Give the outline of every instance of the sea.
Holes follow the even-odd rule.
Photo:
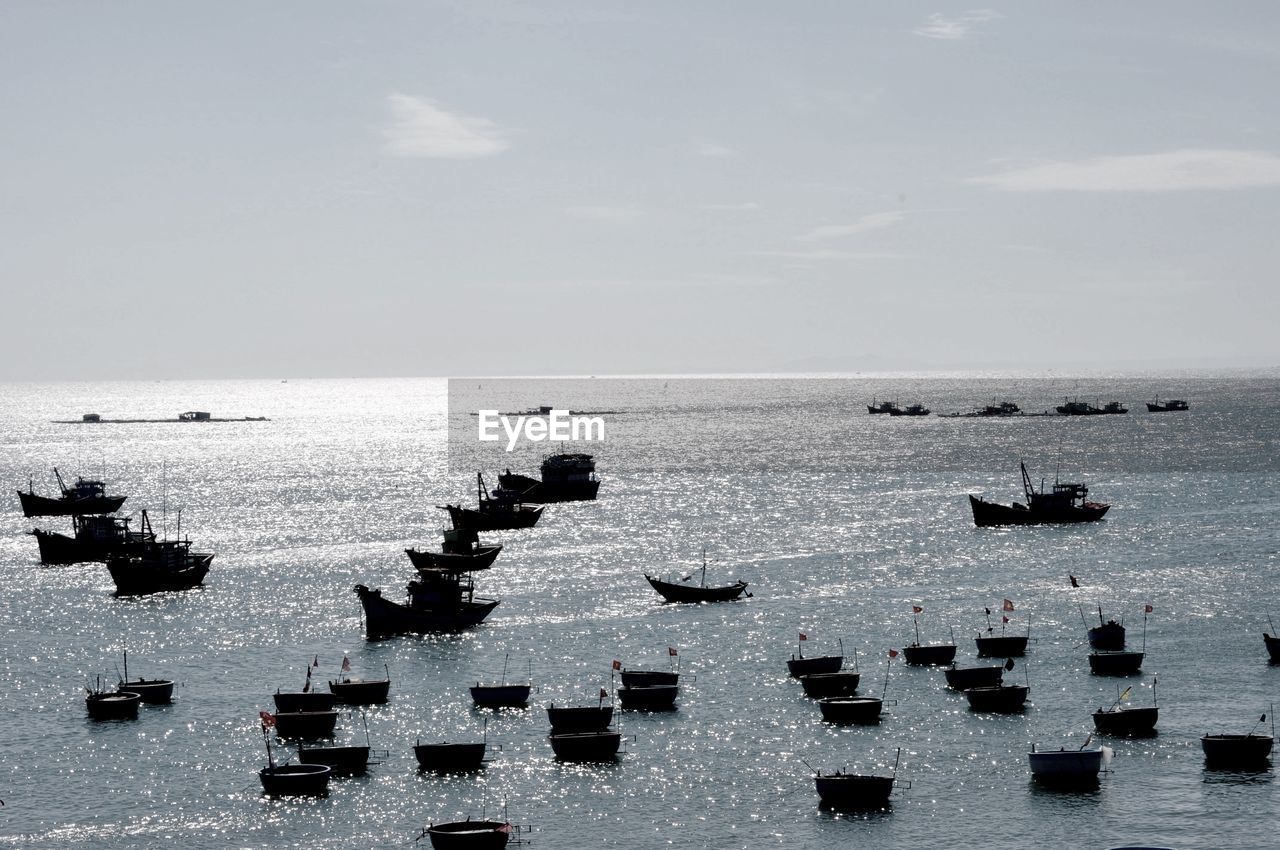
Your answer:
[[[1206,770],[1199,740],[1204,733],[1270,731],[1280,666],[1269,666],[1262,636],[1280,613],[1280,380],[1275,373],[1154,372],[622,378],[158,381],[0,385],[0,478],[10,489],[0,519],[0,846],[52,848],[412,848],[427,824],[487,816],[529,828],[517,836],[543,848],[948,848],[1275,847],[1276,773]],[[414,573],[404,549],[439,546],[445,504],[474,501],[478,471],[491,487],[505,468],[536,476],[540,457],[561,450],[593,453],[601,483],[598,501],[550,505],[535,529],[484,534],[505,547],[494,567],[476,577],[477,593],[502,600],[485,624],[464,634],[365,640],[357,583],[399,600]],[[104,478],[137,522],[145,508],[157,532],[217,555],[203,588],[118,599],[104,564],[41,567],[31,528],[69,529],[66,518],[23,519],[14,490],[54,491],[53,466],[65,477]],[[341,714],[336,743],[368,743],[380,754],[367,777],[334,780],[325,799],[267,799],[257,778],[268,757],[258,712],[272,710],[271,693],[336,678],[346,657],[355,676],[392,678],[390,702]],[[681,689],[674,712],[617,712],[625,750],[615,764],[559,764],[548,745],[545,705],[589,705],[614,688],[613,661],[629,669],[679,669]],[[1019,715],[974,714],[937,669],[908,667],[889,655],[915,640],[956,643],[961,666],[979,664],[972,640],[989,627],[1032,637],[1007,680],[1031,685],[1027,710]],[[1111,510],[1101,523],[1067,527],[974,528],[966,494],[1020,501],[1022,461],[1035,482],[1080,481]],[[861,694],[885,695],[879,726],[832,727],[786,669],[795,652],[844,655],[862,674]],[[544,404],[601,416],[604,438],[588,442],[479,443],[477,410],[523,411]],[[1127,404],[1128,415],[999,419],[869,416],[873,398],[958,412],[1007,398],[1036,413],[1070,398]],[[175,700],[124,722],[89,721],[84,688],[117,682],[126,649],[130,675],[175,679]],[[1115,752],[1096,790],[1041,789],[1029,776],[1028,750],[1090,745]],[[819,808],[814,771],[892,772],[899,779],[889,811],[842,813]],[[1125,624],[1130,647],[1146,650],[1141,674],[1121,679],[1090,675],[1085,630],[1100,612]],[[643,576],[700,577],[705,556],[707,583],[747,580],[752,597],[719,605],[663,605]],[[482,772],[444,777],[417,772],[413,743],[485,739],[490,753]],[[1091,714],[1126,689],[1132,706],[1159,704],[1158,735],[1137,740],[1093,735]],[[535,684],[528,709],[473,708],[468,686],[504,679]],[[268,421],[59,424],[82,417],[171,419],[187,409]],[[1145,400],[1187,398],[1189,412],[1148,414]],[[297,761],[295,748],[268,735],[276,759]]]

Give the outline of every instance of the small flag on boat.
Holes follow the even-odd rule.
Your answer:
[[[1002,615],[1002,622],[1005,624],[1009,623],[1010,621],[1008,617]]]
[[[508,823],[504,823],[495,830],[500,833],[510,834],[512,831],[512,826]]]
[[[351,665],[349,657],[348,658],[345,654],[341,666],[341,672],[346,673],[351,672]]]
[[[919,606],[913,605],[912,610],[914,614],[922,613],[924,609]]]
[[[612,661],[612,669],[615,671],[620,671],[622,668],[621,662],[616,659]]]
[[[602,687],[599,691],[599,698],[602,699],[606,698],[608,696],[608,692]]]
[[[668,652],[669,656],[673,657],[678,656],[678,652],[676,648],[672,647],[668,647]]]
[[[1079,585],[1077,577],[1069,574],[1069,579],[1073,588],[1077,588],[1081,585]]]
[[[984,608],[984,611],[986,616],[990,616],[992,612],[990,608]]]
[[[802,641],[807,641],[807,638],[808,639],[806,634],[800,631],[799,636],[799,640]]]
[[[1144,613],[1148,614],[1153,613],[1153,606],[1147,603],[1144,607]]]
[[[276,719],[275,715],[267,711],[260,711],[260,719],[261,723],[264,728],[272,728],[276,726]]]
[[[896,658],[899,654],[898,650],[894,649],[889,649],[888,652],[889,658]]]
[[[1119,696],[1119,701],[1127,701],[1130,697],[1132,689],[1132,686],[1128,686]]]
[[[1013,600],[1007,599],[1003,599],[1002,610],[1006,612],[1012,612],[1015,610]]]
[[[1003,668],[1007,671],[1011,671],[1015,668],[1015,663],[1012,658],[1008,658]]]

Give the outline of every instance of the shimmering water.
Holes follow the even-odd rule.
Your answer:
[[[1173,376],[1010,380],[906,377],[878,380],[455,381],[451,452],[444,380],[5,385],[0,400],[0,482],[49,490],[52,464],[67,474],[104,472],[132,511],[163,512],[217,559],[203,590],[134,600],[115,599],[103,565],[40,568],[29,528],[60,526],[59,520],[24,520],[11,493],[0,521],[0,656],[5,672],[0,748],[0,840],[31,847],[407,847],[424,823],[507,809],[541,847],[1094,847],[1153,842],[1183,848],[1272,846],[1275,775],[1205,772],[1197,738],[1207,731],[1246,731],[1277,695],[1280,669],[1268,666],[1260,635],[1276,602],[1280,380]],[[470,497],[474,466],[532,468],[538,450],[481,459],[465,438],[472,387],[511,410],[547,403],[620,411],[596,452],[603,484],[599,502],[553,506],[535,530],[494,535],[507,547],[479,588],[504,601],[483,627],[463,636],[364,642],[354,584],[381,586],[395,599],[413,572],[402,549],[435,543],[444,516],[432,506]],[[912,640],[911,604],[922,605],[925,640],[956,634],[962,664],[974,661],[972,635],[1004,597],[1016,601],[1015,625],[1032,616],[1031,707],[1020,717],[975,716],[933,669],[892,668],[887,717],[879,727],[831,728],[784,670],[798,630],[809,633],[809,653],[858,648],[865,694],[883,687],[886,650]],[[390,756],[366,778],[336,781],[323,801],[267,801],[254,773],[266,760],[256,717],[277,687],[299,688],[313,655],[329,677],[347,653],[357,674],[391,670],[392,702],[366,712],[371,741]],[[1159,736],[1109,742],[1117,757],[1096,793],[1048,793],[1031,785],[1025,760],[1028,746],[1079,746],[1092,726],[1089,712],[1115,698],[1116,681],[1089,675],[1078,604],[1122,617],[1140,644],[1143,603],[1155,606],[1146,631],[1147,660],[1133,702],[1147,705],[1158,673]],[[609,684],[610,662],[665,667],[668,646],[678,647],[683,685],[677,712],[623,715],[628,752],[616,765],[580,768],[552,761],[542,704],[584,701]],[[979,530],[971,525],[965,493],[1015,498],[1020,458],[1037,474],[1087,480],[1096,499],[1114,504],[1106,522],[1088,528]],[[870,417],[863,406],[875,394],[954,411],[1006,396],[1039,411],[1070,395],[1132,403],[1127,417],[1001,420]],[[843,817],[819,811],[809,768],[886,767],[901,746],[903,790],[890,813]],[[111,677],[126,640],[133,673],[179,680],[175,704],[143,708],[136,722],[86,721],[81,688],[99,674]],[[731,606],[661,606],[640,573],[687,571],[706,545],[712,577],[750,580],[755,598]],[[478,740],[486,715],[494,760],[477,776],[419,776],[411,747],[415,740]],[[530,670],[541,691],[530,710],[486,714],[471,708],[467,685],[499,676],[508,654],[514,678]],[[272,422],[80,426],[49,423],[93,410],[105,416],[169,416],[194,407],[227,416],[266,415]],[[1156,395],[1189,397],[1191,413],[1148,415],[1140,403]],[[360,717],[345,716],[337,740],[364,740]]]

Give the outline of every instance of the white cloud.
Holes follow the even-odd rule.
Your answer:
[[[949,19],[940,13],[931,14],[924,25],[913,30],[914,34],[930,38],[944,40],[960,40],[966,38],[977,24],[989,21],[1001,17],[996,11],[991,9],[977,9],[964,12],[958,19]]]
[[[1093,157],[1085,160],[1048,162],[1010,170],[1000,174],[970,178],[966,182],[1006,191],[1153,192],[1192,190],[1224,190],[1259,187],[1280,186],[1280,156],[1265,151],[1185,149],[1160,153]]]
[[[384,132],[386,140],[385,151],[391,155],[409,157],[464,159],[477,158],[501,153],[509,147],[496,124],[487,119],[472,117],[447,111],[428,99],[399,94],[392,94],[386,97],[392,120]]]
[[[853,223],[844,225],[827,225],[818,227],[808,233],[798,237],[798,240],[808,242],[818,242],[862,233],[891,226],[898,223],[905,217],[905,213],[901,211],[887,211],[863,216]]]
[[[566,208],[564,212],[579,218],[601,221],[619,221],[633,219],[642,215],[642,211],[634,207],[624,206],[597,205],[593,206],[574,206]]]

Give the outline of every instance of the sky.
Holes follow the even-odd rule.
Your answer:
[[[0,380],[735,372],[1091,365],[1274,366],[1280,363],[1280,108],[1280,5],[1263,2],[1027,2],[989,7],[933,2],[434,2],[10,2],[0,6]]]

